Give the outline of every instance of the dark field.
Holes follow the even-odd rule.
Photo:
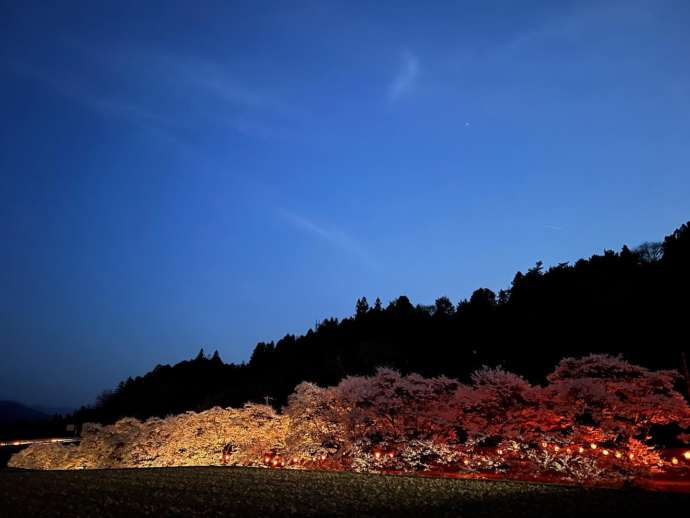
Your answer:
[[[619,513],[643,513],[648,516],[671,516],[671,512],[684,513],[690,503],[689,495],[656,493],[637,490],[590,489],[510,482],[441,479],[241,468],[205,468],[186,468],[51,472],[0,470],[0,516],[130,516],[134,515],[219,516],[409,516],[574,516],[584,513],[610,514]]]

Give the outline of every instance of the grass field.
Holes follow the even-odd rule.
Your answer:
[[[661,516],[684,515],[690,507],[690,496],[630,490],[591,489],[512,482],[443,479],[241,468],[203,468],[183,468],[48,472],[0,470],[0,516],[131,516],[135,515],[202,516],[407,516],[573,516],[589,513],[607,514],[632,513]]]

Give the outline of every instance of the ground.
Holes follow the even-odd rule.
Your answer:
[[[185,516],[414,516],[418,518],[425,516],[577,516],[585,513],[624,514],[643,513],[647,515],[668,516],[685,512],[690,505],[690,495],[653,492],[640,490],[592,489],[502,481],[463,480],[325,472],[215,467],[78,471],[42,471],[0,470],[0,516],[96,516],[100,517],[148,515]]]

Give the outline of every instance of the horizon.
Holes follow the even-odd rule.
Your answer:
[[[31,4],[5,6],[1,28],[0,163],[4,181],[0,194],[0,238],[8,245],[0,257],[0,343],[4,356],[0,371],[0,398],[33,406],[71,407],[92,404],[100,393],[159,364],[174,364],[193,357],[201,347],[231,363],[247,362],[255,344],[303,333],[325,318],[351,316],[358,297],[387,302],[403,294],[417,305],[447,295],[455,304],[478,288],[507,289],[515,273],[542,261],[547,266],[661,239],[688,220],[690,148],[690,75],[683,59],[690,43],[688,2],[635,0],[625,2],[505,3],[368,6],[332,1],[286,6],[273,1],[250,5],[160,3],[69,2],[56,7]]]

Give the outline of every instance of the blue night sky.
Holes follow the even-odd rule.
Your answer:
[[[359,295],[388,301],[402,294],[425,305],[443,294],[458,302],[479,287],[506,288],[517,270],[525,270],[541,259],[548,265],[662,237],[690,218],[690,1],[502,2],[211,2],[48,2],[3,0],[0,9],[0,398],[55,405],[81,405],[128,376],[143,374],[158,363],[176,362],[217,348],[225,361],[247,361],[255,343],[303,332],[323,318],[349,316]]]

